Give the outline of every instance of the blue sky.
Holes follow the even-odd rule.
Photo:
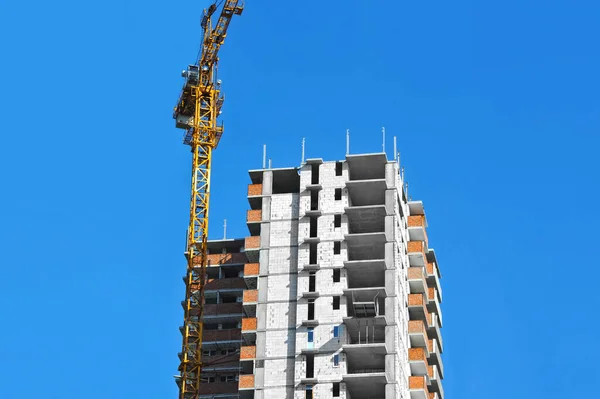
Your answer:
[[[594,254],[599,217],[597,152],[600,144],[600,54],[598,50],[600,3],[591,1],[403,1],[271,2],[248,0],[244,15],[234,20],[221,55],[220,77],[227,97],[223,117],[227,129],[214,158],[211,236],[220,239],[222,220],[228,218],[229,236],[245,236],[247,170],[261,166],[262,145],[266,143],[275,168],[300,163],[302,137],[307,139],[307,156],[332,160],[344,157],[346,129],[351,129],[352,152],[376,152],[381,148],[380,129],[385,126],[389,137],[397,136],[413,199],[423,199],[428,217],[430,241],[438,254],[444,285],[445,392],[448,398],[555,398],[593,396],[600,346],[597,337],[599,299],[593,281],[600,278]],[[0,397],[9,399],[144,398],[176,398],[175,375],[180,337],[184,237],[188,212],[190,156],[170,116],[182,82],[179,72],[196,59],[200,32],[199,17],[208,1],[182,3],[132,0],[99,2],[3,0],[0,4],[0,168],[3,184],[0,199],[0,310]]]

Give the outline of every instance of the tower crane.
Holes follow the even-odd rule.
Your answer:
[[[222,0],[218,6],[216,2],[204,11],[201,23],[203,37],[197,62],[188,66],[187,70],[182,72],[185,82],[173,114],[177,128],[185,129],[184,144],[191,146],[192,158],[192,168],[190,214],[186,247],[187,269],[185,278],[186,290],[185,299],[182,303],[184,310],[184,321],[181,329],[183,338],[179,370],[176,380],[179,387],[179,399],[197,399],[200,394],[202,366],[202,345],[204,302],[204,290],[206,278],[208,223],[212,153],[217,146],[223,133],[223,125],[218,123],[218,119],[224,98],[221,92],[220,82],[217,77],[218,52],[224,41],[231,20],[234,15],[241,15],[244,7],[244,0]],[[224,4],[216,24],[212,25],[212,17],[222,3]]]

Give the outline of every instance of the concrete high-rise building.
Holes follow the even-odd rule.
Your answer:
[[[344,161],[325,162],[320,159],[309,159],[301,167],[250,170],[248,225],[250,236],[245,239],[211,242],[209,258],[217,271],[209,271],[209,277],[225,279],[212,281],[207,285],[205,323],[217,324],[204,332],[205,355],[214,361],[223,356],[222,367],[206,365],[202,391],[205,398],[274,399],[338,398],[355,399],[443,399],[442,380],[443,376],[439,271],[435,253],[429,246],[423,203],[408,199],[399,165],[383,153],[346,156]],[[209,306],[215,306],[214,314],[209,312]]]

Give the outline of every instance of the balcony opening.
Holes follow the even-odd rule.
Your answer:
[[[298,193],[300,190],[300,178],[296,168],[287,168],[285,169],[278,169],[272,170],[272,194],[279,194]]]
[[[333,310],[339,310],[340,308],[340,297],[338,296],[334,296],[333,299]]]
[[[340,383],[338,382],[334,382],[333,385],[333,397],[340,397]]]
[[[308,303],[308,320],[315,320],[315,305],[314,300],[310,300]]]
[[[340,241],[336,241],[335,243],[334,241],[334,246],[333,251],[334,255],[337,255],[341,253],[341,243]]]
[[[341,270],[339,269],[333,269],[333,282],[340,282],[341,272]]]
[[[311,243],[309,247],[309,264],[313,264],[311,265],[317,264],[317,244],[315,243]]]
[[[343,163],[341,162],[336,162],[336,176],[342,176],[343,167]]]
[[[311,210],[315,211],[319,209],[319,191],[311,191],[310,210]]]
[[[239,277],[239,273],[243,270],[243,266],[237,267],[233,267],[230,266],[226,267],[221,267],[221,277],[222,279]]]
[[[306,354],[306,378],[314,378],[314,355],[310,354]]]
[[[315,217],[311,217],[310,220],[310,237],[312,238],[316,238],[317,236],[318,228],[318,224],[317,220],[319,220]]]
[[[386,155],[382,153],[378,154],[366,155],[351,155],[346,157],[346,161],[350,176],[350,180],[360,180],[381,179],[385,179],[385,167],[388,161]]]
[[[237,303],[241,301],[237,298],[242,298],[238,296],[221,296],[221,303]]]
[[[335,197],[335,201],[338,201],[342,199],[342,189],[340,188],[336,188],[335,191],[334,195]]]
[[[385,315],[384,297],[379,297],[378,294],[371,298],[368,296],[361,295],[357,297],[353,292],[351,300],[347,309],[348,315],[349,317],[364,318],[370,318]]]
[[[338,214],[339,215],[334,215],[334,228],[342,227],[341,226],[341,222],[342,216]]]
[[[216,296],[212,296],[210,297],[206,296],[205,299],[205,304],[217,304],[218,302],[218,300]]]
[[[316,288],[316,274],[315,272],[311,272],[309,276],[309,292],[315,292]]]

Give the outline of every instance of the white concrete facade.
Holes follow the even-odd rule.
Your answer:
[[[410,213],[398,164],[387,160],[385,154],[348,155],[344,161],[327,162],[317,159],[309,160],[297,170],[298,181],[290,185],[291,169],[253,171],[254,176],[262,172],[262,190],[260,242],[256,343],[256,359],[254,363],[254,398],[335,399],[409,399],[409,377],[408,293],[407,272],[410,262],[407,254],[408,232],[407,217]]]

